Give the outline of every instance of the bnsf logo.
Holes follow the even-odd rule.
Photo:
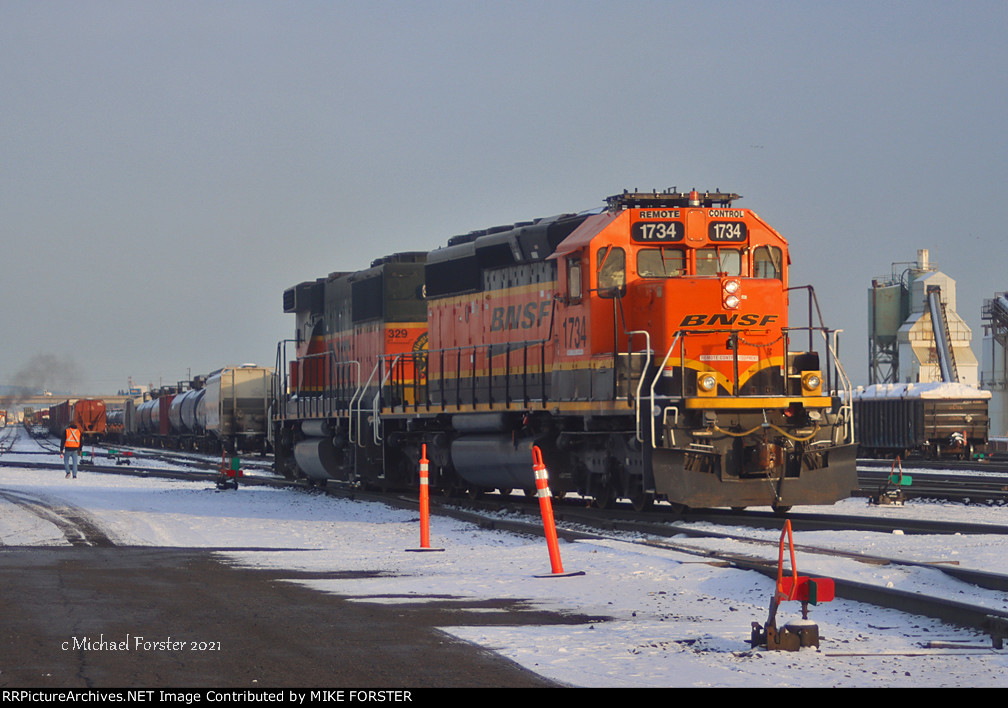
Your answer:
[[[765,326],[777,320],[779,316],[772,314],[761,315],[755,314],[747,314],[741,315],[737,313],[730,314],[717,313],[713,314],[696,314],[686,315],[681,322],[680,327],[712,326],[717,325],[731,325],[736,324],[746,326]]]
[[[494,308],[491,315],[491,331],[495,331],[519,329],[529,329],[541,323],[543,319],[550,314],[551,300],[544,300],[538,303],[532,302],[527,304],[523,307],[519,305],[513,305],[506,308],[502,307]]]

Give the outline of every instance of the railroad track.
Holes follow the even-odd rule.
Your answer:
[[[3,426],[0,430],[0,455],[8,453],[18,438],[17,426]]]
[[[88,444],[83,447],[80,469],[108,473],[131,474],[142,476],[161,474],[167,477],[192,478],[200,473],[206,473],[206,478],[215,478],[221,463],[220,456],[170,450],[159,450],[127,446],[118,446],[102,443]],[[9,443],[4,443],[9,439],[0,432],[0,465],[7,464],[34,469],[63,469],[62,461],[15,459],[11,457],[3,458],[5,451],[12,456],[26,456],[59,455],[59,444],[47,436],[20,436],[17,426],[9,426],[1,430],[11,430]],[[244,458],[241,467],[247,471],[272,473],[272,460]],[[33,440],[37,449],[11,450],[12,446],[18,439]],[[168,464],[188,471],[164,469],[159,463]]]
[[[901,460],[902,467],[920,470],[950,470],[972,472],[1008,473],[1008,455],[1003,453],[976,460],[955,460],[951,459],[935,460],[912,458]],[[882,469],[889,470],[894,463],[894,459],[882,460],[884,459],[857,458],[856,463],[859,472],[863,469]]]
[[[904,477],[909,476],[912,480],[912,485],[899,487],[905,498],[922,498],[974,503],[982,502],[999,504],[1008,503],[1008,476],[1003,469],[978,468],[975,464],[969,467],[961,467],[962,471],[936,470],[904,466],[902,470]],[[863,467],[859,461],[858,466],[859,486],[862,494],[873,495],[886,488],[895,489],[895,485],[886,483],[892,474],[892,465]]]
[[[735,511],[724,509],[687,510],[665,504],[656,504],[653,511],[643,513],[634,511],[629,504],[617,504],[615,508],[605,511],[586,507],[586,501],[569,498],[553,502],[556,519],[589,525],[602,524],[606,528],[634,531],[649,523],[655,529],[676,521],[705,522],[725,526],[740,526],[780,530],[783,517],[773,512],[754,510]],[[887,516],[873,517],[791,511],[786,516],[796,531],[833,530],[854,530],[866,532],[945,535],[959,533],[1008,535],[1008,526],[936,521]],[[220,460],[212,456],[174,451],[158,451],[141,448],[124,448],[136,453],[129,465],[101,463],[98,455],[87,457],[81,469],[94,472],[146,477],[153,476],[176,479],[215,481]],[[533,514],[539,513],[537,500],[514,495],[505,499],[495,494],[488,494],[474,501],[434,496],[439,503],[490,513],[503,507]],[[268,460],[245,460],[242,468],[268,473],[261,475],[245,475],[241,484],[309,488],[313,485],[303,480],[291,480],[273,474]],[[332,482],[325,487],[333,494],[345,494],[382,500],[387,498]],[[8,463],[32,469],[63,469],[62,461],[17,461]],[[156,465],[144,464],[145,460],[172,464],[178,469],[169,469]],[[55,454],[58,448],[47,449],[45,440],[36,440],[44,450]],[[108,461],[113,459],[106,446],[103,450]]]
[[[571,541],[589,539],[644,545],[696,556],[704,561],[755,571],[775,579],[777,572],[777,541],[730,532],[698,528],[697,524],[680,522],[710,521],[722,525],[744,522],[748,525],[777,532],[783,519],[769,512],[731,512],[718,510],[682,514],[670,509],[642,517],[626,509],[604,512],[572,503],[555,505],[559,536]],[[870,584],[834,576],[837,597],[926,616],[957,625],[989,633],[996,642],[1008,632],[1008,610]],[[513,496],[502,502],[507,516],[502,516],[500,503],[489,509],[486,501],[465,501],[434,497],[431,511],[474,523],[479,526],[535,536],[544,534],[536,502]],[[950,565],[925,563],[799,544],[797,550],[804,555],[929,571],[944,574],[978,590],[1008,591],[1008,576]],[[70,509],[55,510],[43,501],[3,490],[1,498],[57,525],[71,543],[98,545],[112,542],[86,528],[86,515]],[[893,519],[875,520],[849,516],[793,513],[788,514],[797,535],[804,530],[857,528],[892,533]],[[897,525],[908,533],[1008,535],[1008,527],[981,525],[946,524],[900,518]],[[216,474],[200,470],[184,471],[134,465],[95,465],[90,468],[95,472],[188,479],[214,480]],[[325,493],[416,509],[417,501],[410,496],[377,494],[330,483]],[[307,488],[305,484],[279,478],[247,478],[244,483]],[[18,466],[61,468],[58,462],[16,462]],[[732,544],[730,552],[709,547],[712,542]]]
[[[691,528],[678,524],[656,523],[616,524],[611,519],[597,518],[593,523],[590,516],[579,517],[575,522],[561,511],[557,513],[558,536],[569,541],[598,540],[644,545],[696,556],[705,561],[758,572],[776,581],[777,573],[778,539],[764,539],[731,533]],[[914,614],[922,615],[989,634],[996,647],[1008,633],[1008,609],[964,602],[939,595],[930,595],[833,576],[837,597]],[[944,574],[979,591],[986,590],[1001,592],[1008,590],[1008,575],[964,568],[955,565],[927,563],[806,545],[796,545],[796,552],[830,559],[843,558],[853,562],[915,569]],[[542,521],[532,519],[502,518],[497,515],[456,506],[436,505],[439,513],[466,520],[484,527],[537,536],[543,535]],[[732,543],[732,551],[719,550],[696,542],[705,540]],[[633,538],[615,532],[622,530],[635,531]],[[971,594],[968,589],[963,589],[965,597]],[[742,548],[750,548],[751,553],[742,552]]]
[[[152,461],[204,470],[217,470],[221,463],[221,456],[202,453],[163,449],[157,449],[99,443],[92,447],[96,457],[102,455],[109,460],[114,460],[117,464],[126,465],[141,464]],[[243,469],[262,471],[273,469],[272,457],[243,457],[241,462]]]

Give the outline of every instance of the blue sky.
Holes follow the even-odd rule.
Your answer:
[[[136,382],[169,383],[228,364],[273,362],[276,342],[294,331],[280,300],[285,287],[335,271],[356,269],[389,252],[437,248],[453,233],[596,206],[623,188],[691,188],[732,190],[790,240],[793,284],[815,284],[828,323],[845,330],[840,350],[856,383],[867,379],[867,290],[872,279],[929,247],[933,263],[959,282],[958,303],[979,352],[981,300],[1007,288],[1000,212],[1008,166],[1005,136],[1008,6],[1006,2],[439,2],[0,2],[0,196],[4,338],[0,342],[0,383],[11,383],[40,360],[62,365],[47,384],[102,394]]]

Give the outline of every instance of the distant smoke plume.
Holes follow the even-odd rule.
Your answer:
[[[38,354],[33,357],[13,375],[10,383],[15,388],[14,395],[29,396],[41,394],[45,391],[59,391],[70,392],[73,386],[81,377],[81,372],[77,365],[69,358],[64,359],[51,354]]]

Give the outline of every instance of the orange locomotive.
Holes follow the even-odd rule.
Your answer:
[[[692,507],[768,505],[781,510],[796,504],[829,504],[848,496],[856,484],[850,408],[841,404],[838,388],[850,388],[833,353],[833,332],[812,321],[814,296],[808,287],[809,323],[798,327],[790,325],[787,242],[755,213],[731,206],[738,194],[668,192],[616,194],[604,209],[537,220],[456,237],[436,252],[390,256],[391,263],[408,256],[410,272],[367,289],[346,283],[376,270],[307,283],[285,292],[285,306],[300,287],[303,306],[290,302],[299,320],[299,346],[276,423],[279,465],[290,473],[396,486],[414,481],[420,445],[427,444],[433,478],[445,489],[534,489],[531,446],[542,449],[554,493],[578,492],[605,507],[617,498],[628,498],[641,509],[657,498]],[[381,346],[364,346],[376,329],[384,333]],[[393,347],[397,330],[408,345]]]

